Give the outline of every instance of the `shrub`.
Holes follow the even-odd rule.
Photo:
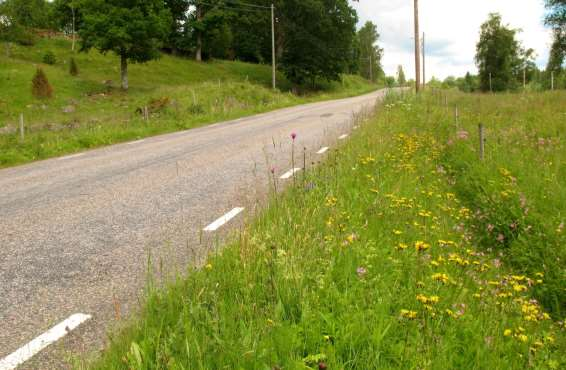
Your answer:
[[[44,72],[41,68],[38,68],[34,77],[32,81],[32,95],[37,98],[51,98],[53,94],[53,89],[48,80]]]
[[[54,65],[57,62],[55,54],[51,51],[49,51],[45,53],[43,57],[43,63],[50,65]]]
[[[70,64],[69,73],[73,76],[77,76],[79,73],[78,67],[74,58],[72,56],[70,60]]]

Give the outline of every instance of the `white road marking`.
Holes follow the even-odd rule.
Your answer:
[[[330,148],[328,147],[323,147],[316,153],[319,154],[323,154]]]
[[[128,145],[134,145],[145,141],[145,139],[141,139],[141,140],[134,141],[126,143]]]
[[[62,338],[81,324],[91,318],[91,315],[78,313],[72,315],[68,318],[34,339],[11,354],[0,360],[0,370],[11,370],[22,364],[51,344]]]
[[[346,139],[348,136],[348,134],[344,134],[339,137],[337,138],[340,140]]]
[[[64,157],[58,158],[58,160],[66,160],[79,157],[83,156],[86,153],[78,153],[78,154],[66,156]]]
[[[223,225],[225,224],[244,210],[244,208],[242,207],[238,207],[233,209],[232,210],[213,222],[205,228],[204,227],[204,231],[215,231]]]
[[[281,176],[280,179],[288,179],[292,176],[297,172],[301,170],[301,168],[295,168],[288,171]]]

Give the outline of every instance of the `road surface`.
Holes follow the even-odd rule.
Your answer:
[[[275,168],[277,176],[290,177],[292,132],[296,132],[295,150],[300,158],[298,167],[302,167],[303,147],[307,150],[309,163],[321,160],[325,153],[316,154],[323,147],[335,147],[340,142],[338,138],[351,132],[353,114],[371,107],[386,92],[378,91],[364,96],[298,106],[236,120],[113,146],[0,171],[0,370],[4,370],[1,360],[57,324],[77,313],[93,317],[26,362],[20,368],[62,368],[69,354],[93,351],[105,343],[107,329],[137,308],[142,297],[149,255],[158,274],[169,275],[183,270],[183,266],[205,256],[212,242],[251,214],[266,192],[270,169]],[[234,209],[232,220],[222,219],[203,232],[204,227]]]

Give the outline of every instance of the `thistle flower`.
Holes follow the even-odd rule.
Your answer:
[[[291,135],[292,140],[294,141],[296,139],[297,135],[295,132],[292,132]]]

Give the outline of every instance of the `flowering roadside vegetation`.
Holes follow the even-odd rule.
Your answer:
[[[324,164],[307,173],[274,200],[237,238],[204,266],[164,290],[151,290],[140,318],[112,340],[109,350],[87,367],[135,369],[360,369],[389,368],[424,369],[557,369],[566,367],[564,248],[564,219],[566,211],[566,154],[563,140],[566,94],[559,93],[539,95],[448,95],[448,104],[436,93],[417,98],[388,96],[379,112],[356,131],[349,143],[332,152]],[[486,159],[482,162],[478,159],[477,123],[481,120],[487,127]],[[460,113],[457,123],[452,112],[457,104]]]

